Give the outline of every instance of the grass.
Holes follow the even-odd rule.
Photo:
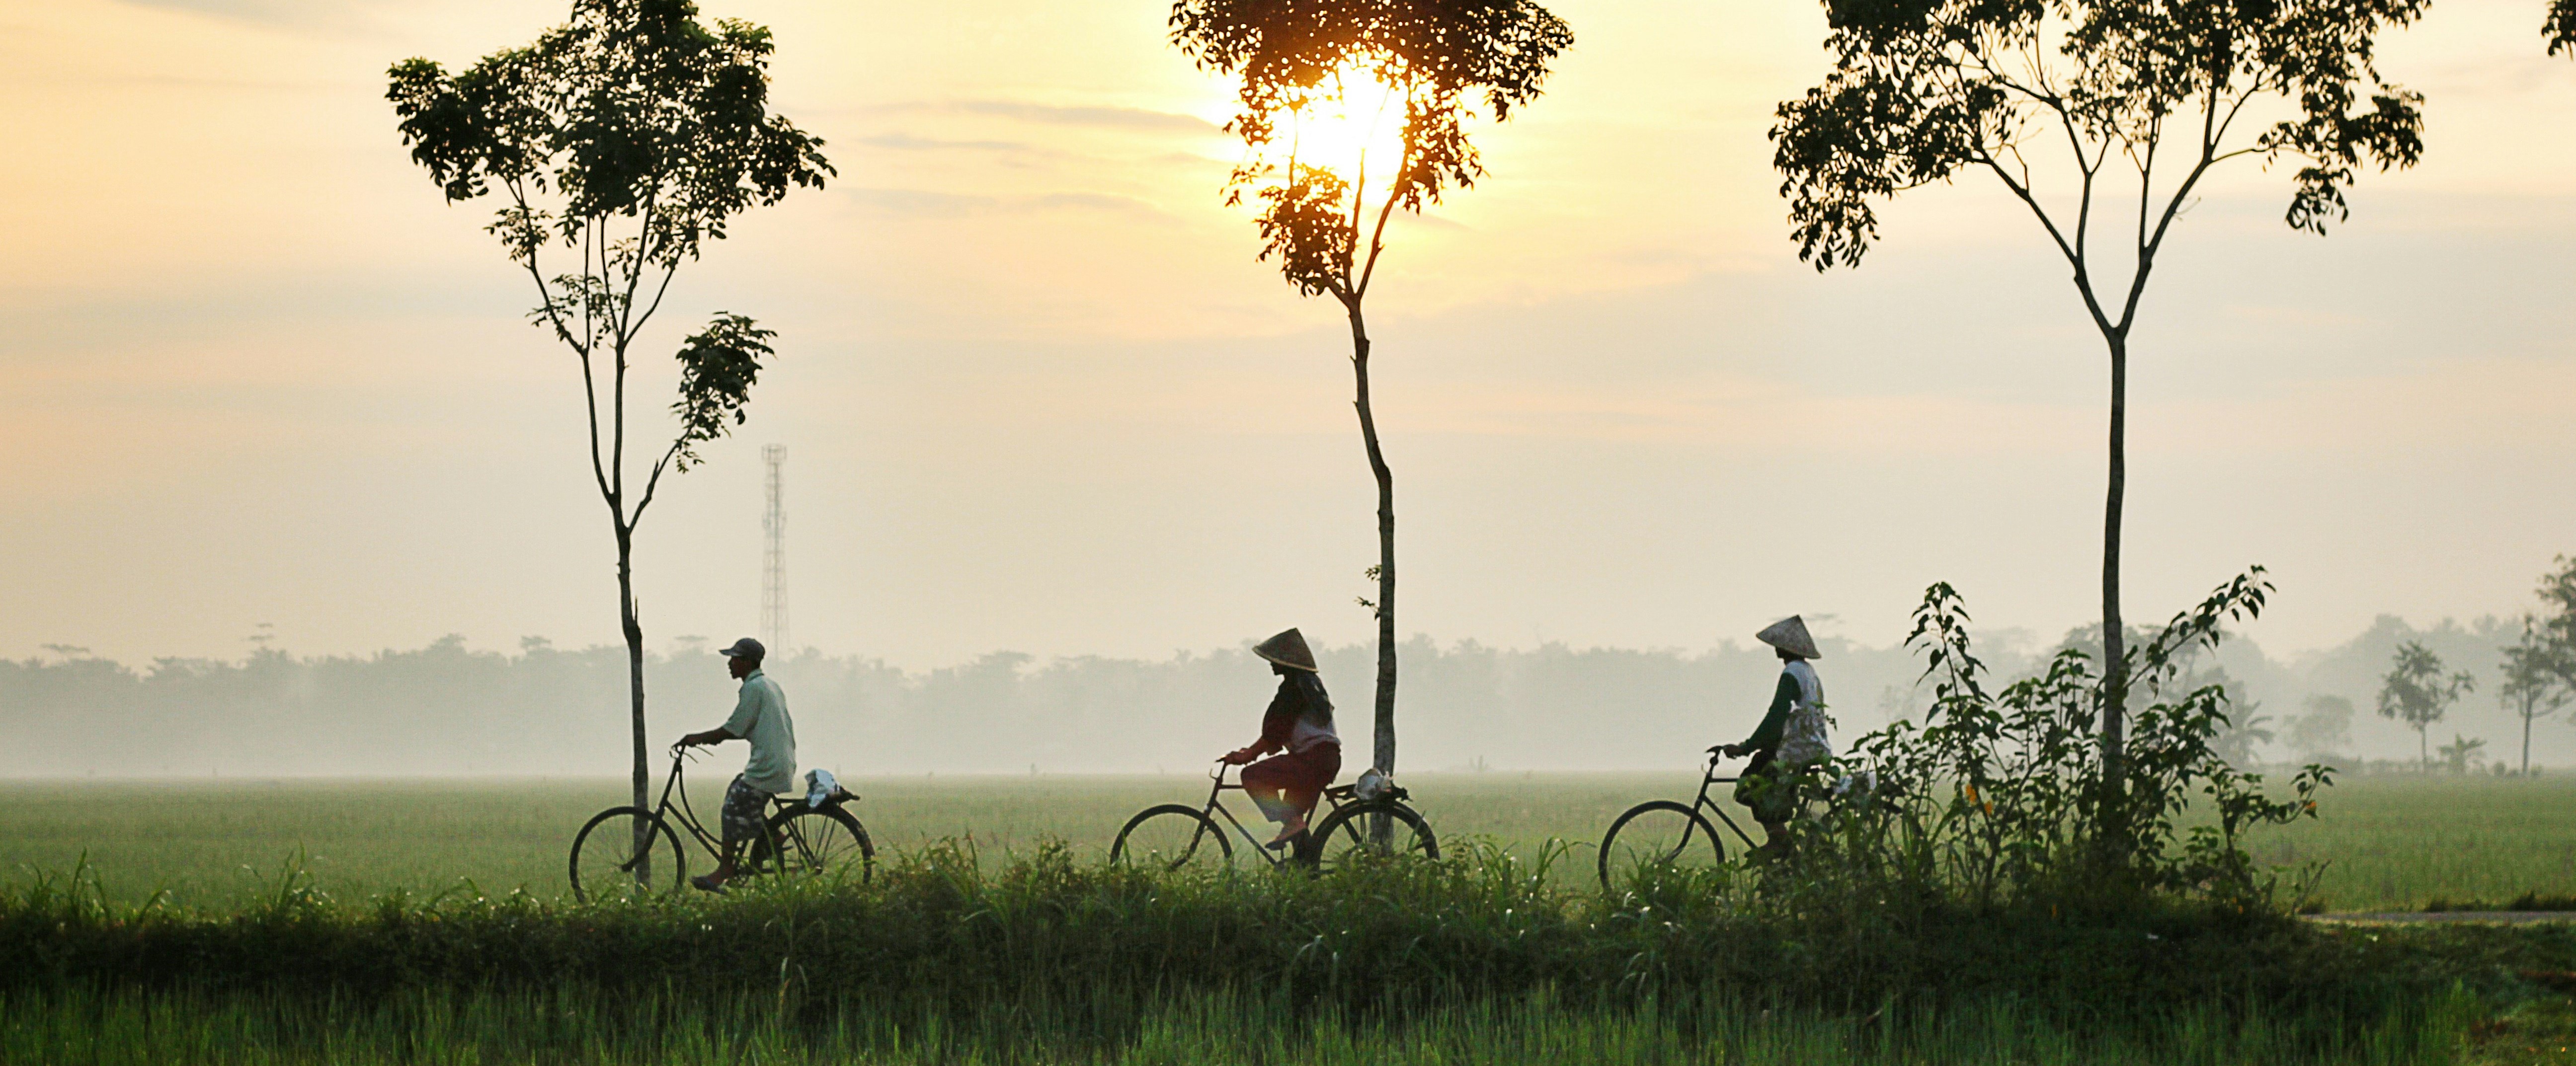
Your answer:
[[[463,1063],[666,1064],[673,1066],[861,1062],[898,1066],[955,1063],[1169,1066],[1186,1063],[1300,1063],[1350,1066],[1724,1063],[1751,1066],[1824,1063],[2220,1066],[2226,1064],[2354,1063],[2390,1066],[2454,1062],[2482,1011],[2458,994],[2345,1032],[2202,1009],[2180,1009],[2148,1037],[2072,1026],[1998,1002],[1933,1013],[1891,1009],[1859,1016],[1766,1008],[1720,999],[1618,1010],[1566,1006],[1547,994],[1442,1008],[1399,1019],[1357,1019],[1300,1010],[1275,995],[1215,993],[1165,999],[1140,1010],[1133,1029],[1109,1040],[1069,1038],[1023,1004],[995,1005],[956,1020],[919,1019],[869,1003],[845,1004],[787,1021],[778,996],[612,998],[577,990],[530,992],[419,990],[371,1003],[262,994],[147,993],[0,995],[0,1062],[100,1066],[161,1066],[168,1063],[361,1066]]]
[[[2413,910],[2438,899],[2510,900],[2528,893],[2543,897],[2576,894],[2576,774],[2531,779],[2432,775],[2347,778],[2325,793],[2321,818],[2257,836],[2248,850],[2259,863],[2288,866],[2327,862],[2320,892],[2330,910]]]
[[[625,799],[622,782],[590,779],[562,781],[0,783],[0,883],[24,879],[31,868],[68,869],[85,856],[113,897],[133,903],[161,889],[183,905],[225,907],[260,894],[299,849],[317,888],[343,899],[362,900],[394,887],[426,895],[467,885],[494,896],[519,887],[549,899],[564,892],[564,854],[574,832],[591,813]],[[2503,900],[2576,894],[2576,776],[2513,779],[2432,777],[2349,778],[2329,792],[2322,819],[2268,832],[2251,842],[2257,861],[2287,867],[2326,863],[2319,891],[2330,910],[2402,910],[2441,900]],[[856,808],[882,848],[909,849],[942,838],[970,839],[989,862],[1028,852],[1049,836],[1065,841],[1078,856],[1100,854],[1128,815],[1152,802],[1198,802],[1207,795],[1204,777],[1164,776],[906,777],[856,780],[865,798]],[[1444,841],[1488,840],[1533,856],[1553,837],[1577,848],[1556,870],[1569,886],[1583,878],[1591,844],[1621,809],[1646,798],[1688,798],[1698,782],[1694,774],[1498,774],[1408,774],[1407,783]],[[716,770],[693,778],[701,811],[711,811],[724,775]],[[1241,818],[1254,817],[1238,793],[1228,796]]]
[[[1093,859],[1123,815],[1147,803],[1204,796],[1192,777],[865,780],[862,811],[891,848],[873,883],[762,888],[647,907],[572,907],[556,898],[563,842],[589,811],[619,798],[613,782],[11,785],[0,798],[0,850],[58,873],[1,885],[0,1062],[544,1063],[869,1061],[887,1063],[1514,1062],[2545,1063],[2576,1035],[2576,1009],[2542,992],[2576,975],[2576,928],[2317,931],[2295,922],[2189,910],[2082,919],[1909,911],[1893,925],[1875,902],[1841,913],[1747,916],[1742,885],[1605,901],[1586,886],[1588,852],[1542,870],[1546,838],[1590,833],[1635,799],[1689,793],[1677,775],[1423,775],[1409,781],[1453,844],[1453,863],[1327,876],[1148,877],[1105,870]],[[2387,814],[2447,810],[2456,818],[2576,793],[2537,782],[2362,781],[2347,790]],[[86,852],[109,891],[60,876]],[[312,877],[280,877],[279,860],[301,846]],[[927,843],[943,831],[971,830],[972,850]],[[1039,841],[1058,832],[1076,843],[1052,852]],[[481,891],[439,893],[464,876]]]
[[[289,878],[238,911],[114,905],[77,879],[47,878],[0,896],[0,1054],[24,1062],[801,1062],[1492,1062],[2452,1062],[2471,1026],[2516,993],[2515,967],[2576,967],[2576,930],[2531,938],[2327,932],[2287,918],[2174,901],[2059,921],[2054,912],[1967,913],[1935,901],[1765,904],[1747,881],[1688,879],[1613,899],[1561,889],[1499,847],[1470,848],[1442,863],[1357,864],[1317,877],[1263,871],[1166,875],[1108,868],[1045,848],[996,867],[938,846],[905,854],[868,882],[778,884],[644,905],[569,906],[525,896],[331,901]]]
[[[584,780],[46,783],[0,782],[0,883],[38,869],[64,870],[85,859],[115,898],[134,903],[159,890],[191,906],[225,906],[255,896],[274,883],[282,864],[297,857],[323,892],[361,900],[395,887],[426,895],[466,884],[495,896],[521,886],[548,899],[565,891],[565,851],[589,815],[628,799],[622,781]],[[971,840],[980,854],[996,863],[1057,838],[1081,855],[1102,855],[1125,818],[1151,803],[1204,801],[1206,778],[1179,774],[1162,776],[905,777],[848,781],[864,798],[856,807],[881,849],[911,849],[941,839]],[[1533,852],[1551,837],[1592,838],[1624,807],[1646,797],[1690,793],[1698,779],[1687,774],[1458,774],[1409,777],[1418,799],[1444,840],[1484,836]],[[712,816],[727,775],[704,771],[690,778],[697,811]],[[1257,815],[1239,793],[1228,793],[1227,804],[1257,829]]]

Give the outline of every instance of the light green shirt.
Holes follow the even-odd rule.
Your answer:
[[[722,729],[749,742],[751,751],[742,774],[750,786],[774,794],[795,791],[796,752],[792,722],[780,687],[756,668],[743,678],[737,707]]]

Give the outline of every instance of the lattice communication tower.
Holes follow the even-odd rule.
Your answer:
[[[786,526],[783,503],[783,465],[785,450],[783,444],[764,445],[766,504],[763,521],[765,541],[762,594],[761,636],[767,648],[782,655],[788,647],[789,631],[784,545]]]

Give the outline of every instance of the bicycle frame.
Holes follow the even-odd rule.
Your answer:
[[[1245,791],[1241,782],[1229,784],[1224,779],[1230,764],[1219,762],[1211,773],[1212,786],[1210,795],[1202,813],[1212,821],[1220,815],[1251,848],[1253,852],[1276,867],[1293,859],[1284,848],[1276,855],[1268,844],[1253,833],[1220,802],[1225,791]],[[1341,802],[1331,789],[1326,789],[1319,798],[1318,815],[1340,810]],[[1326,803],[1330,804],[1329,809],[1322,807]]]
[[[691,807],[688,795],[682,784],[684,764],[694,756],[690,749],[674,748],[672,768],[667,777],[663,794],[655,809],[655,815],[668,823],[675,823],[684,828],[703,850],[720,862],[724,853],[721,837],[707,832]],[[813,850],[791,823],[784,832],[785,840],[773,843],[791,844],[810,859]],[[782,807],[774,796],[768,806],[772,814]],[[676,805],[672,801],[675,793],[679,799]]]
[[[1726,756],[1712,752],[1703,780],[1693,804],[1693,809],[1714,817],[1715,821],[1722,824],[1741,839],[1748,849],[1758,847],[1752,837],[1726,813],[1722,806],[1709,798],[1709,789],[1714,784],[1740,782],[1741,776],[1718,777],[1718,766]],[[1688,844],[1688,829],[1684,837],[1684,847]]]

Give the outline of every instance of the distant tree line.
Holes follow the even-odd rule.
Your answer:
[[[17,742],[0,750],[0,776],[613,775],[625,769],[617,740],[630,728],[627,648],[617,645],[568,650],[528,637],[513,651],[477,650],[453,635],[418,649],[302,658],[264,645],[242,660],[164,658],[133,667],[59,645],[40,657],[0,661],[0,706],[11,707]],[[1087,656],[1046,659],[1002,651],[942,669],[910,670],[866,656],[800,652],[769,664],[787,690],[808,764],[858,774],[1198,772],[1215,753],[1249,740],[1273,683],[1265,667],[1239,648],[1145,660]],[[1502,648],[1416,636],[1405,643],[1417,770],[1688,768],[1708,744],[1741,739],[1758,720],[1778,667],[1765,648],[1727,645],[1712,649]],[[2189,684],[2223,684],[2231,697],[2232,730],[2219,741],[2230,759],[2247,762],[2416,758],[2412,728],[2364,716],[2398,647],[2416,642],[2453,668],[2494,677],[2524,632],[2518,619],[2416,628],[2389,615],[2334,650],[2277,659],[2236,638],[2188,664]],[[1827,638],[1819,665],[1839,741],[1921,710],[1930,696],[1914,685],[1920,666],[1900,649]],[[673,732],[714,724],[731,705],[733,688],[718,658],[685,641],[644,660]],[[1344,707],[1369,707],[1375,647],[1319,648],[1325,683]],[[2034,669],[2060,646],[2099,647],[2089,627],[2052,644],[1998,638],[1981,651],[1999,678]],[[2542,728],[2533,737],[2539,760],[2576,761],[2576,729]],[[2489,724],[2519,728],[2508,701]],[[2487,713],[2475,700],[2450,714]]]
[[[2501,649],[2500,682],[2494,688],[2504,709],[2517,721],[2523,737],[2519,773],[2529,774],[2533,724],[2576,701],[2576,560],[2561,556],[2555,571],[2543,576],[2536,591],[2542,610],[2522,616],[2516,642]],[[2418,733],[2418,769],[2428,771],[2434,767],[2427,739],[2430,726],[2445,719],[2454,704],[2477,689],[2477,674],[2465,670],[2447,671],[2443,659],[2423,642],[2410,640],[2396,646],[2376,702],[2380,716],[2403,722]],[[2482,763],[2486,740],[2455,732],[2452,743],[2441,747],[2442,765],[2454,773],[2467,773]]]

